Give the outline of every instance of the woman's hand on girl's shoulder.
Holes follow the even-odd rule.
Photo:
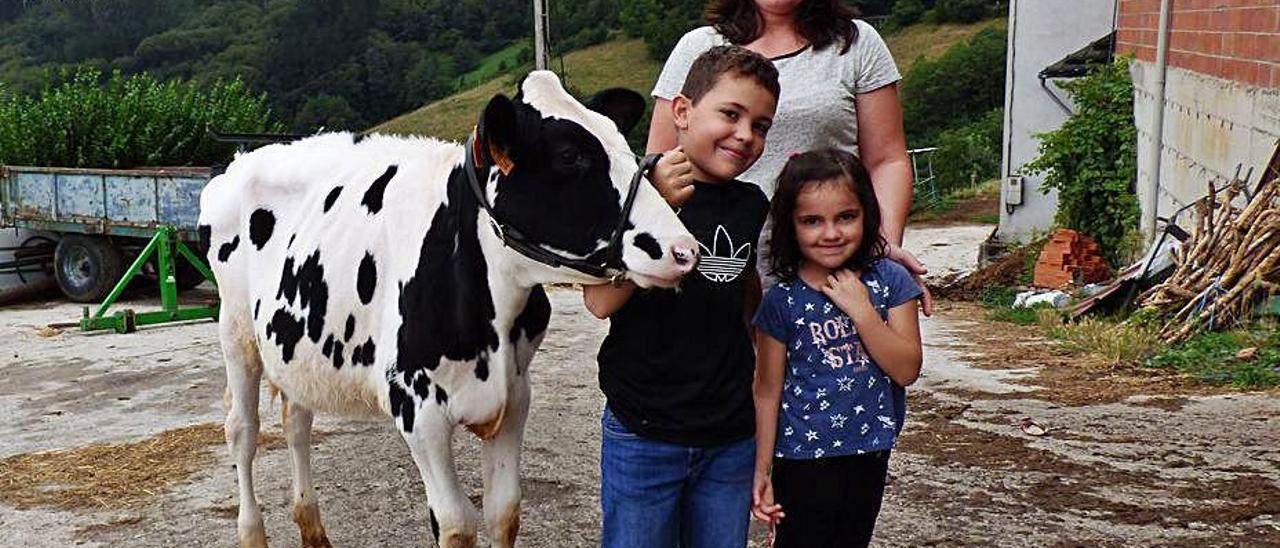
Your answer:
[[[890,244],[886,247],[885,256],[902,265],[920,287],[923,292],[921,299],[921,307],[925,316],[932,316],[934,311],[932,295],[923,277],[929,270],[911,253],[894,244]]]

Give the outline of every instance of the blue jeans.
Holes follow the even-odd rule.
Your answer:
[[[742,548],[747,544],[755,447],[753,438],[715,447],[693,447],[644,438],[628,430],[606,406],[602,419],[601,476],[601,498],[603,513],[602,548]]]

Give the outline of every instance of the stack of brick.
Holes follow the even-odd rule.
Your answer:
[[[1057,289],[1075,283],[1092,283],[1106,280],[1110,272],[1100,254],[1100,247],[1094,240],[1076,231],[1068,229],[1059,229],[1054,232],[1042,250],[1034,269],[1033,284],[1037,287]]]

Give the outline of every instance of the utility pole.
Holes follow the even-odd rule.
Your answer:
[[[547,11],[546,0],[533,0],[534,8],[534,48],[535,70],[546,70],[548,67],[547,36]]]

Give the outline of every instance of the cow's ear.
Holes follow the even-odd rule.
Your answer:
[[[504,95],[500,94],[493,97],[486,107],[477,127],[477,137],[476,141],[480,154],[484,155],[485,164],[498,166],[505,176],[514,168],[513,151],[517,141],[517,120],[514,103]]]
[[[600,113],[613,120],[620,132],[625,135],[633,129],[643,115],[646,107],[645,99],[638,92],[625,88],[610,88],[601,91],[587,99],[584,105],[594,111]]]

